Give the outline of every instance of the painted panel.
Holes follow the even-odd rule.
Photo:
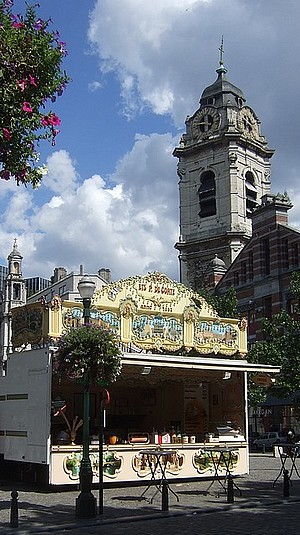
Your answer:
[[[104,484],[129,481],[149,481],[151,477],[151,470],[147,462],[147,457],[142,451],[150,447],[142,448],[123,446],[104,446],[103,459]],[[204,445],[175,446],[168,444],[168,451],[171,447],[172,453],[166,458],[166,474],[169,480],[178,479],[209,477],[214,475],[214,465],[205,451]],[[82,452],[81,447],[61,446],[52,446],[50,469],[50,484],[54,485],[73,484],[79,484],[79,471]],[[246,445],[234,444],[234,460],[231,466],[232,474],[237,475],[247,474],[247,466],[248,451]],[[92,445],[89,450],[93,473],[93,483],[97,484],[99,476],[99,455],[98,448]],[[224,466],[220,464],[220,476],[224,473]],[[159,480],[160,471],[156,473]]]

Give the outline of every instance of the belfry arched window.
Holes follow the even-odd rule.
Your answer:
[[[200,206],[200,210],[199,215],[202,217],[206,217],[211,216],[216,214],[216,204],[215,177],[214,173],[210,170],[209,170],[202,173],[200,179],[201,184],[198,191]]]
[[[13,300],[20,300],[21,296],[21,287],[19,283],[14,283],[13,286]]]
[[[253,174],[251,171],[247,171],[245,177],[245,182],[246,204],[246,213],[248,217],[249,217],[257,205],[257,190],[255,184],[255,179]]]

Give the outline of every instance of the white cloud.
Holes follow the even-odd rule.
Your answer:
[[[77,184],[78,178],[74,165],[68,153],[64,149],[53,153],[47,160],[47,166],[48,172],[43,181],[43,185],[50,189],[52,191],[61,194],[72,191],[74,190]]]
[[[32,193],[20,186],[11,196],[7,196],[6,208],[2,215],[1,219],[2,223],[2,227],[8,231],[21,232],[26,232],[29,228],[30,224],[29,219],[30,215],[29,215],[32,208]]]
[[[28,276],[40,275],[50,277],[55,266],[64,266],[69,270],[78,271],[79,265],[83,264],[88,272],[95,272],[101,267],[110,267],[114,279],[135,274],[142,274],[151,269],[166,271],[172,278],[177,278],[177,255],[173,247],[178,235],[177,226],[177,194],[176,163],[170,154],[175,142],[170,135],[154,135],[148,136],[137,136],[134,148],[119,161],[115,171],[109,178],[109,184],[99,175],[95,175],[79,183],[74,163],[66,151],[58,151],[49,158],[47,164],[50,170],[50,178],[44,182],[43,192],[47,188],[54,193],[49,200],[38,206],[33,203],[33,197],[26,192],[11,198],[8,212],[12,214],[17,210],[22,214],[22,226],[15,222],[14,227],[17,233],[19,248],[24,257],[24,273]],[[9,232],[14,219],[12,215],[10,219],[4,219]],[[22,249],[26,241],[26,253]],[[63,188],[60,181],[64,181]]]
[[[101,82],[97,81],[93,81],[88,84],[88,87],[91,92],[94,92],[100,89],[101,89],[102,85]]]

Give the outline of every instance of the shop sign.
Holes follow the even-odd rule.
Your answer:
[[[268,387],[272,385],[275,381],[276,380],[269,375],[264,373],[259,373],[252,377],[252,381],[255,385],[267,388]]]
[[[257,409],[253,411],[253,416],[261,417],[265,417],[270,416],[273,414],[273,410],[272,407],[258,407]]]

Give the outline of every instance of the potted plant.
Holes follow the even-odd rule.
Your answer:
[[[99,384],[104,388],[116,380],[121,371],[121,354],[118,343],[113,333],[106,329],[101,327],[90,325],[84,325],[79,327],[70,329],[57,340],[57,350],[54,355],[53,364],[53,372],[60,378],[66,378],[83,382],[87,375],[89,384]]]
[[[43,20],[36,15],[35,9],[38,5],[30,6],[25,2],[26,7],[25,14],[14,14],[11,9],[13,5],[13,0],[2,0],[0,4],[0,52],[1,56],[0,85],[1,114],[0,121],[0,178],[7,180],[14,178],[18,184],[31,184],[34,188],[38,187],[43,175],[47,173],[47,168],[38,164],[39,156],[37,150],[40,140],[45,139],[50,140],[54,146],[56,137],[59,132],[60,120],[51,109],[46,108],[48,102],[54,103],[57,97],[62,95],[69,78],[61,68],[62,58],[66,55],[65,44],[61,39],[58,32],[50,29],[51,19]]]

